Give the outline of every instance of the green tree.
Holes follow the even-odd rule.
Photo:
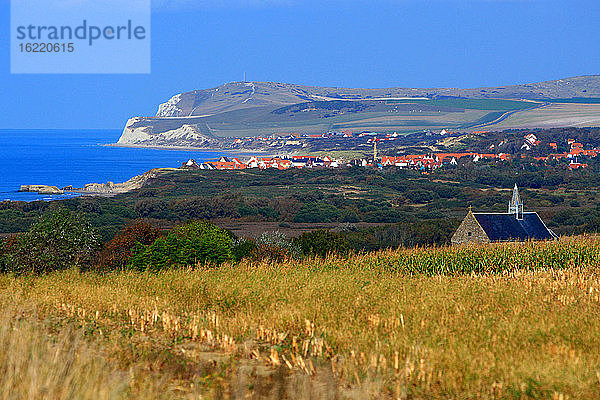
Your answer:
[[[99,241],[99,235],[92,227],[83,214],[71,212],[65,209],[59,209],[43,215],[31,228],[28,232],[19,235],[12,239],[2,258],[7,271],[19,273],[40,273],[71,268],[87,268],[93,259],[94,254],[98,247]]]
[[[100,270],[110,270],[122,268],[128,263],[133,253],[133,249],[140,245],[151,245],[157,239],[162,236],[161,230],[144,220],[138,220],[124,227],[114,238],[104,245],[97,258],[96,268]]]
[[[330,254],[347,254],[349,247],[349,245],[346,239],[338,233],[326,230],[317,230],[304,233],[296,240],[304,255],[316,255],[324,257]]]
[[[133,255],[128,265],[131,269],[146,270],[156,271],[173,267],[194,266],[198,264],[219,265],[226,261],[232,260],[233,236],[226,231],[208,222],[196,221],[174,229],[169,235],[159,238],[148,246],[138,245],[133,251]]]
[[[237,263],[243,259],[256,258],[257,254],[257,249],[258,247],[255,240],[242,238],[234,240],[232,250],[232,254],[233,258]]]
[[[339,221],[342,217],[342,214],[339,209],[329,204],[323,203],[308,203],[303,206],[294,217],[294,222],[311,223],[326,223]]]

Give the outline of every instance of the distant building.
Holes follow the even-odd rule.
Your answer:
[[[470,210],[465,218],[451,239],[452,244],[501,242],[512,241],[543,240],[552,240],[558,237],[547,227],[536,212],[524,212],[523,202],[521,200],[516,183],[509,204],[507,213],[474,213]]]
[[[191,159],[187,162],[182,164],[181,168],[184,169],[200,169],[200,167],[194,159]]]
[[[570,170],[581,169],[589,167],[587,163],[580,163],[576,161],[575,162],[571,161],[571,162],[568,166]]]

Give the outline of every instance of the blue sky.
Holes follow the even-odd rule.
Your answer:
[[[155,0],[152,13],[152,73],[148,75],[11,75],[9,54],[10,16],[9,1],[0,0],[0,52],[0,128],[103,128],[120,129],[131,115],[154,115],[159,104],[179,92],[212,87],[226,82],[240,80],[245,70],[248,80],[353,87],[471,87],[533,82],[579,75],[600,74],[600,54],[598,40],[600,36],[600,2],[596,0],[337,0],[330,1],[294,0]]]

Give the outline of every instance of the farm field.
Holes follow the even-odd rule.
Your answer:
[[[523,110],[533,107],[538,102],[494,99],[478,99],[443,98],[428,100],[398,100],[376,101],[371,100],[310,102],[277,108],[262,106],[198,117],[174,118],[145,118],[136,124],[143,126],[152,126],[155,132],[162,132],[177,128],[183,124],[194,124],[202,133],[216,137],[227,138],[246,136],[266,136],[272,134],[296,132],[307,133],[322,133],[331,130],[341,131],[347,129],[359,132],[365,130],[380,132],[391,132],[406,133],[424,130],[448,128],[455,129],[479,123],[489,122],[505,112]]]
[[[15,397],[99,399],[124,398],[371,398],[596,399],[600,394],[600,239],[593,237],[579,237],[556,242],[386,251],[340,258],[334,257],[298,261],[251,263],[149,273],[137,272],[92,273],[71,270],[36,276],[0,275],[0,304],[4,312],[0,320],[0,385]]]
[[[347,129],[359,132],[365,130],[378,132],[383,131],[390,131],[411,132],[426,129],[435,129],[447,127],[458,127],[484,118],[490,113],[482,110],[457,109],[451,112],[444,111],[414,112],[368,112],[353,114],[295,121],[260,122],[256,123],[223,122],[213,123],[207,120],[206,125],[213,135],[220,137],[256,136],[299,131],[305,133],[322,133],[331,130],[341,131]]]
[[[294,130],[299,129],[312,133],[317,133],[329,130],[343,130],[384,132],[393,131],[403,134],[424,130],[449,129],[466,129],[484,124],[486,129],[514,129],[565,127],[595,127],[600,125],[600,105],[596,102],[588,104],[576,102],[554,103],[530,110],[527,109],[544,103],[540,102],[527,102],[492,100],[446,99],[441,100],[418,101],[413,104],[440,107],[439,111],[427,112],[417,111],[413,112],[361,113],[354,115],[345,115],[317,120],[307,120],[298,125],[299,122],[268,124],[264,125],[265,132],[276,133],[282,129]],[[210,125],[212,133],[218,136],[239,136],[249,134],[244,126],[225,124],[234,129],[229,132],[229,128],[222,130],[216,125]],[[497,123],[488,124],[510,111],[515,113]],[[443,107],[455,107],[450,113]],[[399,104],[408,104],[401,101]]]
[[[538,128],[561,127],[571,126],[578,127],[593,127],[600,126],[600,104],[557,103],[554,103],[546,107],[528,111],[522,111],[515,114],[503,121],[497,124],[491,125],[495,130],[518,128]]]

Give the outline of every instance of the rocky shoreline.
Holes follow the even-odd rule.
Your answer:
[[[147,181],[156,177],[162,173],[176,170],[176,168],[156,168],[139,175],[135,176],[127,181],[122,183],[115,183],[111,182],[103,183],[91,183],[87,184],[82,188],[76,188],[69,186],[62,188],[50,185],[22,185],[19,192],[33,192],[42,195],[61,195],[67,193],[76,193],[91,196],[113,196],[129,192],[141,188]]]

